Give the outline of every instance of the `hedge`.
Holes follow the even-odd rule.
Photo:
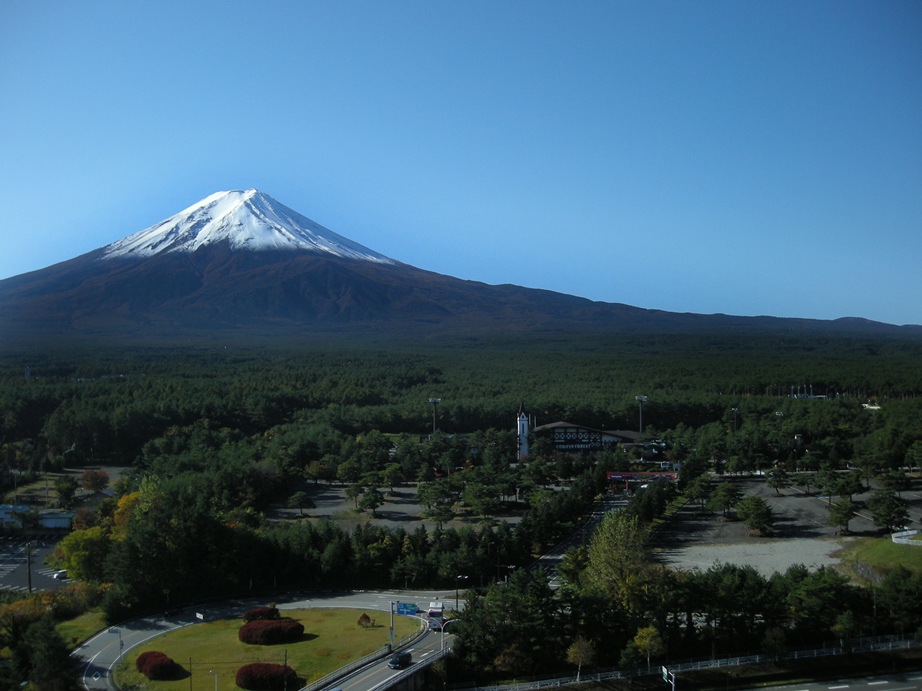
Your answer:
[[[182,671],[182,667],[176,663],[164,653],[156,651],[148,651],[140,654],[136,661],[136,669],[146,677],[151,680],[172,680],[177,678]]]
[[[279,620],[257,620],[246,623],[238,630],[238,638],[241,642],[256,645],[270,645],[298,641],[304,633],[304,627],[301,623],[291,619],[281,619]]]
[[[286,688],[293,690],[300,686],[300,681],[292,668],[284,665],[258,662],[246,665],[238,669],[235,676],[236,685],[249,691],[280,691]]]

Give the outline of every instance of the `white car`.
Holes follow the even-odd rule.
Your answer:
[[[67,572],[62,570],[54,573],[53,578],[57,580],[66,580],[67,578]]]

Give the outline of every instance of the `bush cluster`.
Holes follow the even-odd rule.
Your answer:
[[[244,622],[246,623],[259,620],[278,620],[280,617],[280,611],[274,606],[267,607],[262,607],[249,610],[244,613],[243,618]]]
[[[304,632],[304,627],[301,623],[291,619],[281,619],[277,620],[256,620],[244,624],[238,631],[238,639],[244,643],[256,645],[271,645],[281,643],[298,641]]]
[[[271,691],[286,689],[286,679],[288,680],[287,688],[298,688],[298,679],[294,670],[289,666],[259,662],[246,665],[237,670],[235,678],[236,685],[250,691]]]
[[[182,669],[180,665],[176,663],[164,653],[156,651],[147,651],[139,655],[136,661],[136,666],[137,670],[150,680],[171,680],[177,678]]]

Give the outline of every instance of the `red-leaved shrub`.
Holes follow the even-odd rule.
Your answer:
[[[176,663],[164,653],[156,651],[149,651],[140,654],[136,661],[136,669],[150,680],[171,680],[177,678],[182,671],[182,667]]]
[[[280,619],[278,620],[257,620],[246,623],[238,630],[238,639],[244,643],[258,645],[270,645],[298,641],[304,633],[304,627],[301,623],[291,619]]]
[[[249,610],[244,613],[243,618],[245,623],[258,620],[276,620],[280,618],[280,612],[276,607],[272,606],[273,607],[262,607]]]
[[[238,669],[235,676],[236,685],[249,691],[280,691],[286,688],[286,677],[288,689],[296,689],[300,685],[296,673],[291,667],[278,664],[262,663],[251,663]]]

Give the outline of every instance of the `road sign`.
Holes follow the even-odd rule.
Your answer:
[[[666,666],[662,666],[661,669],[662,675],[662,679],[663,681],[668,683],[669,682],[668,673],[669,675],[668,670]]]
[[[417,614],[417,607],[415,603],[402,603],[398,602],[396,605],[396,613],[399,615],[407,615],[411,616]]]

